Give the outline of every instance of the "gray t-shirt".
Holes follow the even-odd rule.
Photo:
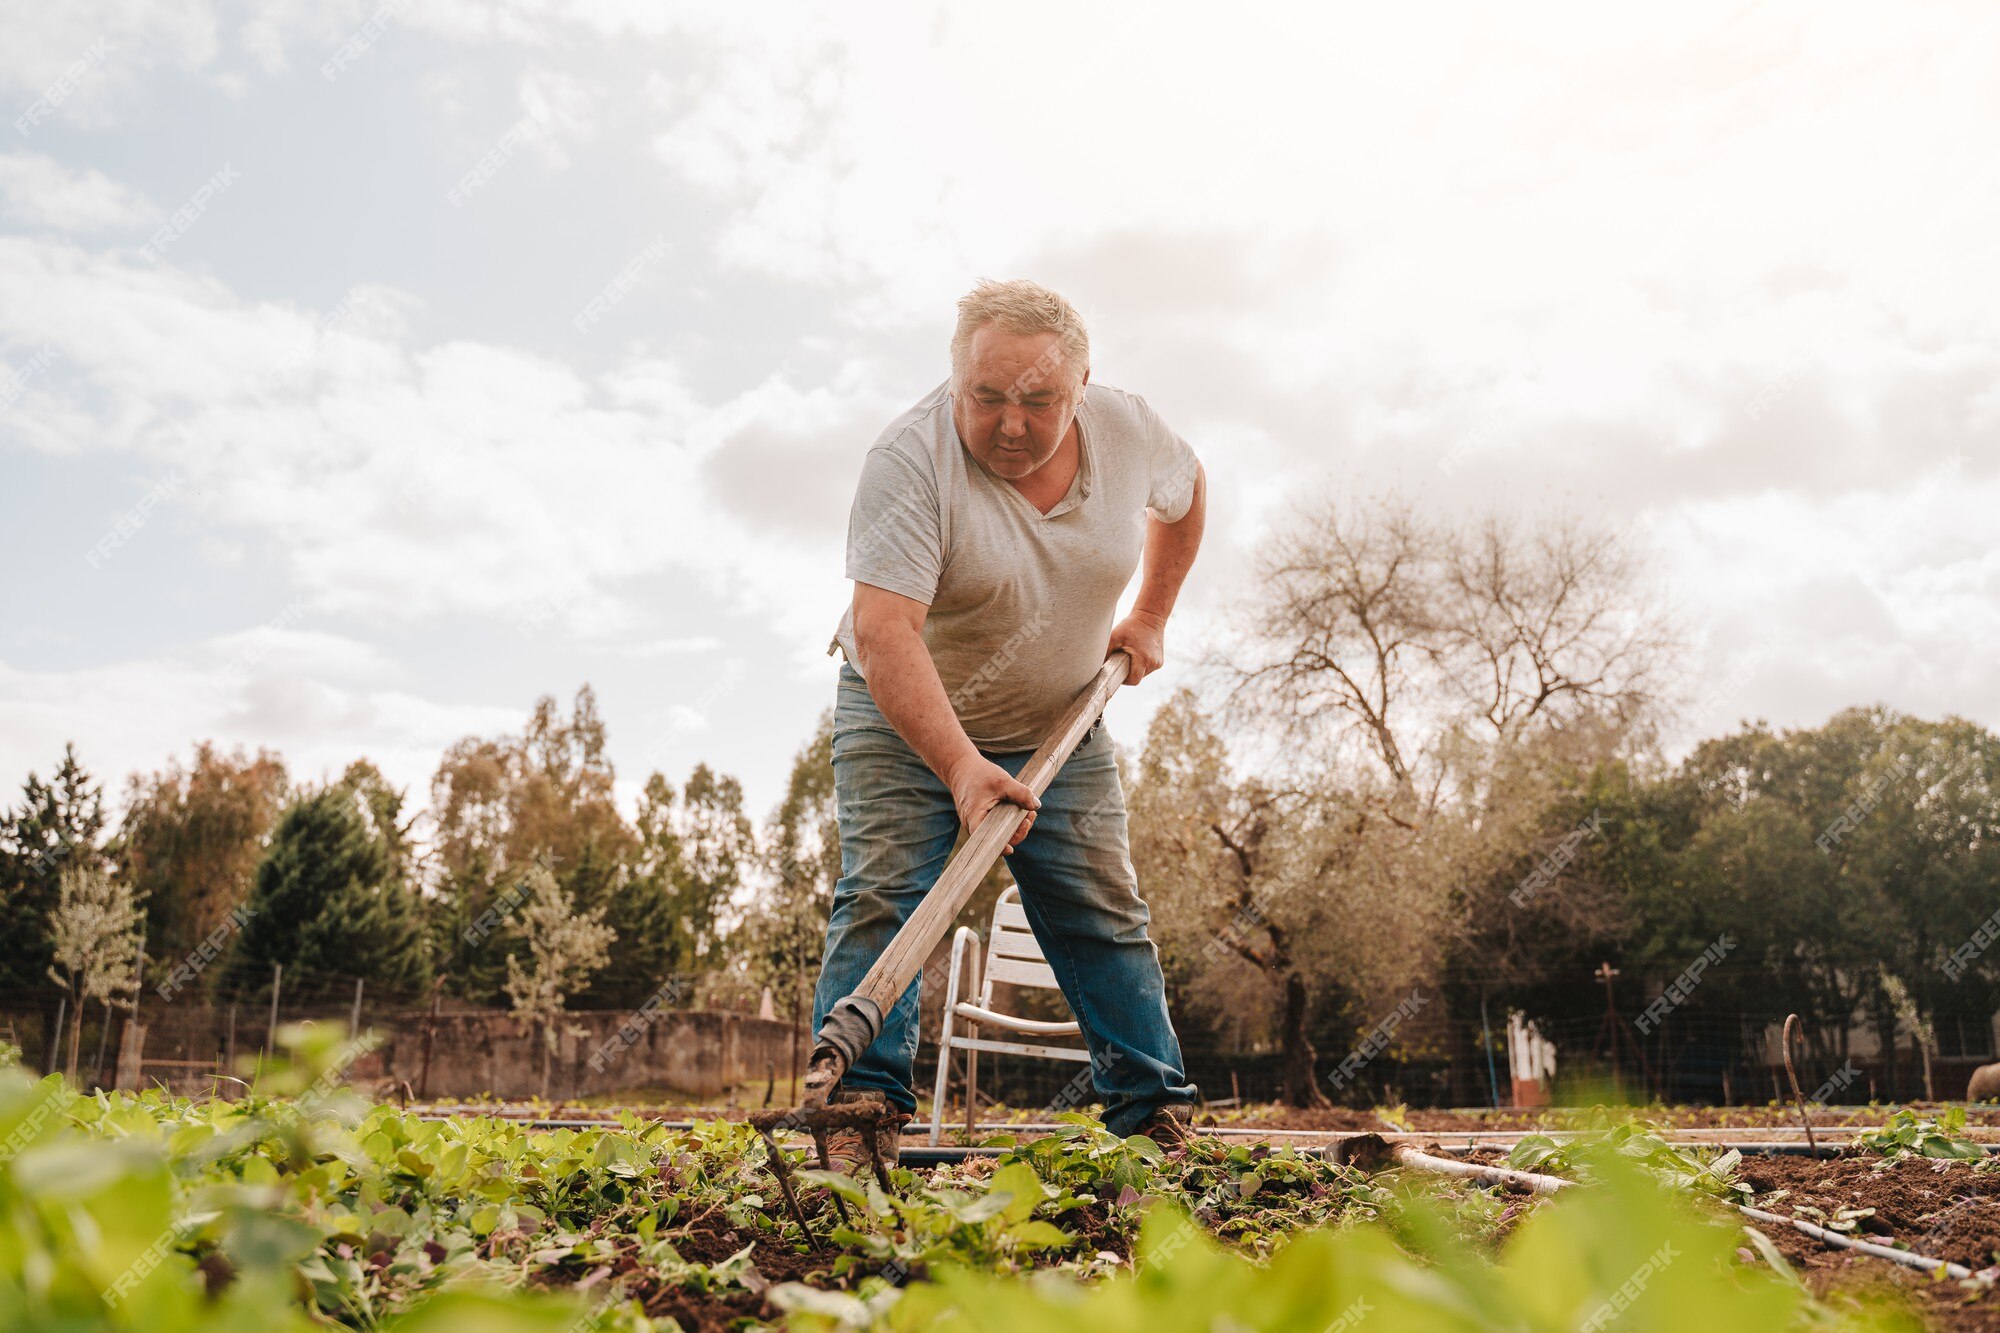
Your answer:
[[[1193,450],[1137,395],[1091,382],[1077,414],[1081,453],[1078,475],[1064,498],[1046,515],[976,460],[958,439],[948,380],[891,423],[867,454],[849,517],[846,576],[928,604],[923,637],[962,727],[976,746],[994,753],[1034,749],[1102,663],[1120,597],[1140,563],[1148,509],[1168,523],[1184,517],[1192,501],[1198,468]],[[859,671],[850,607],[834,641]]]

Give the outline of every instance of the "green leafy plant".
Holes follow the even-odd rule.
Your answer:
[[[1700,1148],[1676,1144],[1665,1138],[1662,1125],[1636,1118],[1613,1121],[1579,1139],[1562,1144],[1544,1134],[1525,1134],[1509,1152],[1508,1164],[1516,1169],[1571,1176],[1587,1171],[1593,1157],[1608,1153],[1642,1168],[1666,1184],[1730,1200],[1747,1199],[1753,1191],[1740,1179],[1741,1153],[1735,1149]]]
[[[1960,1136],[1966,1122],[1965,1110],[1959,1106],[1944,1109],[1937,1120],[1926,1119],[1907,1109],[1896,1110],[1886,1125],[1863,1130],[1856,1135],[1856,1145],[1881,1154],[1887,1160],[1913,1155],[1930,1158],[1982,1160],[1988,1155],[1979,1143]]]
[[[1497,1263],[1466,1246],[1447,1247],[1423,1264],[1404,1251],[1382,1227],[1371,1224],[1302,1233],[1261,1264],[1219,1245],[1188,1215],[1166,1204],[1149,1211],[1135,1254],[1135,1270],[1087,1288],[1062,1274],[1024,1283],[953,1267],[897,1298],[885,1290],[844,1298],[785,1285],[774,1293],[797,1329],[925,1330],[929,1333],[999,1333],[1025,1329],[1072,1333],[1149,1329],[1270,1331],[1380,1329],[1567,1331],[1616,1325],[1638,1329],[1701,1328],[1707,1333],[1746,1333],[1833,1326],[1832,1318],[1793,1280],[1737,1262],[1738,1229],[1703,1220],[1613,1153],[1600,1164],[1593,1184],[1555,1201],[1525,1221]],[[1857,1312],[1837,1325],[1856,1330],[1909,1327],[1891,1312]]]

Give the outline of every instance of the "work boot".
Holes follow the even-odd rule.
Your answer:
[[[1159,1105],[1139,1124],[1138,1133],[1152,1139],[1169,1153],[1186,1151],[1193,1139],[1189,1126],[1192,1116],[1191,1106],[1183,1101]]]
[[[827,1152],[830,1169],[863,1178],[872,1175],[872,1165],[864,1135],[869,1131],[851,1128],[838,1128],[827,1132]],[[877,1151],[884,1169],[893,1169],[899,1165],[901,1130],[912,1119],[909,1113],[897,1111],[890,1114],[888,1120],[874,1132]],[[830,1105],[873,1105],[887,1110],[889,1102],[880,1091],[861,1089],[837,1089],[828,1100]]]

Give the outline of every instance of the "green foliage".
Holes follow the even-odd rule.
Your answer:
[[[283,763],[275,754],[260,750],[254,759],[239,751],[229,754],[201,741],[188,767],[172,759],[163,771],[128,779],[123,824],[111,854],[147,909],[147,946],[154,959],[178,960],[197,948],[247,900],[267,840],[286,797],[287,779]]]
[[[21,805],[0,813],[0,990],[42,989],[48,985],[47,971],[53,960],[48,918],[58,899],[60,871],[69,866],[95,866],[101,863],[99,849],[106,824],[101,789],[78,759],[73,745],[68,745],[53,778],[45,783],[31,771],[23,785]]]
[[[1954,1106],[1943,1109],[1937,1121],[1927,1119],[1908,1109],[1897,1109],[1886,1125],[1864,1130],[1856,1135],[1856,1143],[1889,1159],[1912,1155],[1933,1158],[1984,1161],[1988,1154],[1981,1144],[1960,1136],[1966,1124],[1965,1109]]]
[[[406,877],[407,851],[395,819],[394,795],[357,766],[340,782],[303,797],[283,812],[257,874],[249,904],[251,914],[238,938],[232,971],[239,982],[254,985],[266,981],[275,963],[290,971],[361,976],[407,990],[421,986],[429,974],[417,901]]]
[[[276,1333],[322,1327],[666,1332],[641,1311],[661,1294],[757,1304],[766,1286],[752,1253],[802,1251],[804,1239],[779,1203],[758,1134],[721,1121],[681,1133],[629,1114],[601,1128],[542,1131],[476,1116],[430,1121],[343,1092],[339,1079],[358,1049],[331,1025],[282,1029],[285,1056],[256,1071],[251,1093],[237,1103],[77,1092],[0,1070],[0,1327],[43,1333],[86,1327]],[[798,1173],[820,1242],[830,1233],[840,1252],[801,1281],[769,1289],[796,1329],[971,1330],[1348,1330],[1380,1312],[1380,1328],[1511,1330],[1622,1328],[1786,1329],[1835,1325],[1798,1284],[1737,1260],[1738,1229],[1700,1220],[1649,1180],[1638,1133],[1574,1155],[1590,1182],[1521,1219],[1495,1257],[1491,1242],[1502,1199],[1456,1182],[1434,1182],[1404,1201],[1350,1170],[1290,1151],[1206,1142],[1173,1157],[1075,1118],[1053,1139],[1013,1145],[989,1177],[971,1168],[896,1174],[896,1197],[842,1176]],[[751,1241],[719,1256],[713,1242],[721,1226]],[[826,1191],[846,1201],[851,1224],[835,1227]],[[1882,1319],[1852,1317],[1841,1328],[1886,1328]]]
[[[835,1260],[835,1275],[847,1273],[865,1261],[919,1271],[936,1262],[950,1261],[1003,1272],[1016,1270],[1038,1252],[1069,1249],[1077,1238],[1051,1223],[1032,1216],[1050,1197],[1032,1166],[1015,1161],[998,1169],[982,1192],[917,1184],[894,1195],[885,1194],[875,1181],[860,1182],[840,1172],[804,1171],[800,1177],[825,1187],[849,1203],[854,1223],[835,1228],[832,1239],[859,1252]]]
[[[1587,1137],[1564,1144],[1542,1134],[1525,1134],[1509,1153],[1509,1165],[1517,1169],[1564,1175],[1588,1174],[1593,1164],[1609,1156],[1644,1169],[1663,1184],[1731,1200],[1747,1200],[1753,1190],[1738,1177],[1742,1154],[1735,1149],[1706,1148],[1677,1145],[1665,1139],[1663,1126],[1638,1118],[1614,1121]]]
[[[914,1287],[892,1304],[885,1293],[842,1299],[783,1287],[779,1299],[794,1311],[793,1329],[869,1328],[947,1333],[999,1333],[1022,1329],[1106,1333],[1146,1330],[1345,1330],[1360,1327],[1436,1330],[1569,1330],[1615,1326],[1637,1330],[1701,1328],[1712,1333],[1747,1333],[1830,1326],[1832,1320],[1793,1282],[1737,1262],[1736,1229],[1702,1219],[1613,1156],[1594,1184],[1555,1201],[1525,1220],[1496,1263],[1465,1246],[1449,1246],[1422,1264],[1373,1224],[1301,1233],[1262,1264],[1218,1246],[1188,1214],[1165,1204],[1148,1213],[1131,1273],[1088,1287],[1063,1274],[1023,1283],[966,1268],[940,1269],[935,1284]],[[1839,1326],[1853,1329],[1907,1327],[1887,1315],[1852,1315]]]

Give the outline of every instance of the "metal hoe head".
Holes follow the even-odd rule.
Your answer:
[[[812,1137],[820,1170],[833,1170],[826,1137],[829,1130],[848,1129],[858,1131],[878,1183],[886,1193],[894,1188],[878,1148],[877,1133],[900,1123],[899,1114],[883,1103],[868,1102],[829,1104],[827,1099],[845,1067],[837,1052],[816,1053],[806,1080],[805,1102],[799,1107],[754,1113],[748,1120],[765,1142],[768,1160],[789,1212],[809,1240],[813,1233],[798,1200],[784,1151],[775,1138],[776,1133],[805,1129]],[[829,1196],[843,1223],[850,1221],[844,1204],[836,1193]],[[823,1074],[816,1088],[813,1074]],[[831,1077],[823,1077],[830,1066]]]

